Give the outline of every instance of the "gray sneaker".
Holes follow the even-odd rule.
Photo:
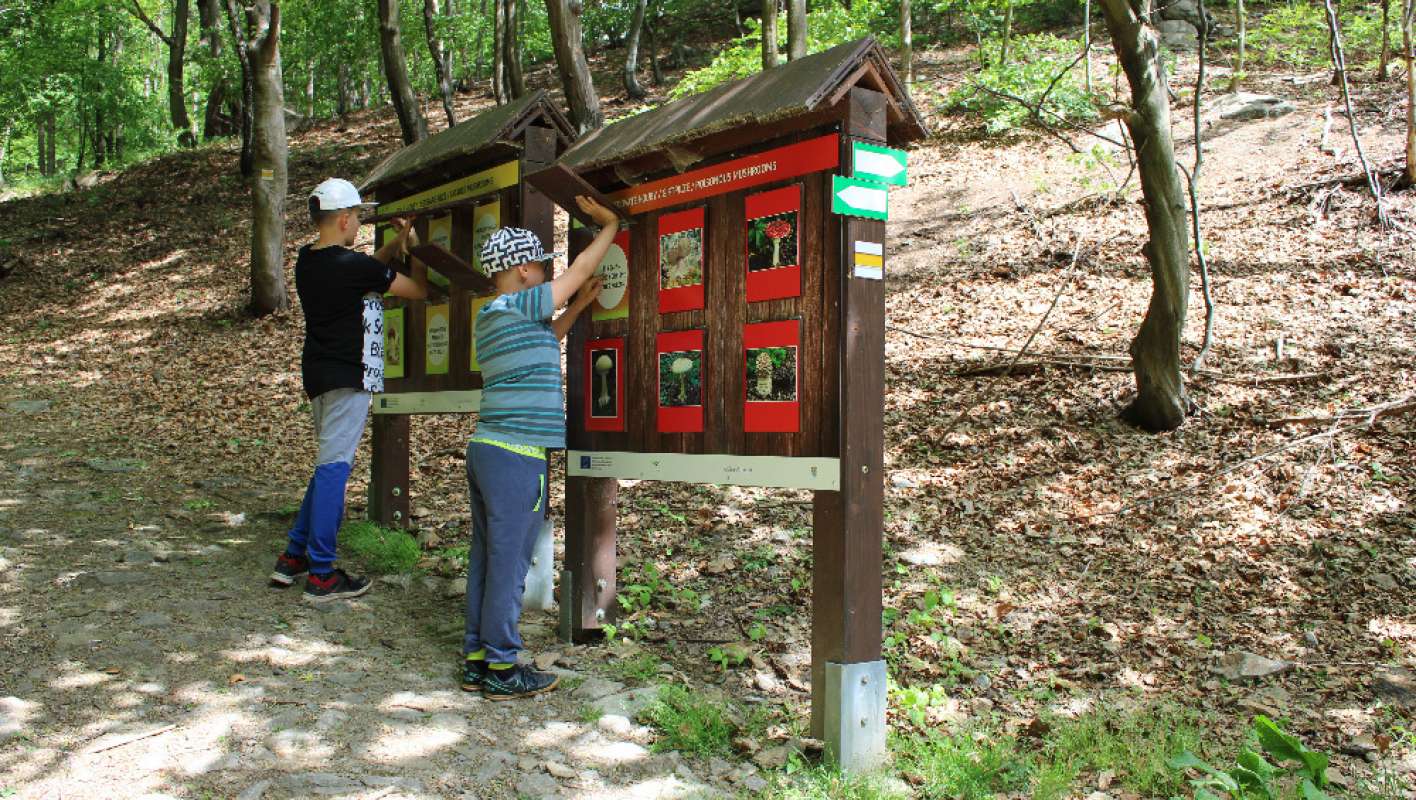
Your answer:
[[[484,696],[494,701],[529,697],[554,690],[558,685],[560,678],[556,675],[537,671],[526,665],[518,665],[504,670],[488,669],[482,684]]]

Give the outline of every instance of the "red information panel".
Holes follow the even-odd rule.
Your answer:
[[[745,371],[745,402],[744,429],[748,432],[798,432],[800,428],[799,382],[800,324],[798,320],[746,324],[744,331]]]
[[[666,313],[704,308],[704,209],[700,207],[661,216],[658,223],[659,312]]]
[[[801,289],[799,232],[800,228],[801,188],[799,184],[751,195],[746,198],[746,295],[749,302],[799,296]]]
[[[623,431],[625,427],[625,399],[624,394],[625,338],[610,338],[589,341],[586,350],[586,390],[585,428],[592,431]]]
[[[658,431],[663,432],[700,432],[704,430],[703,392],[704,331],[700,329],[659,334],[657,338],[658,402]]]
[[[792,178],[838,167],[840,154],[839,139],[837,133],[820,137],[690,171],[682,174],[636,186],[614,193],[610,197],[633,215],[698,199]]]

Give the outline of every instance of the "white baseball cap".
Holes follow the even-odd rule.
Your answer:
[[[363,202],[355,186],[349,181],[338,178],[329,178],[317,185],[311,195],[312,205],[321,211],[331,211],[355,208],[368,210],[374,208],[377,204]]]

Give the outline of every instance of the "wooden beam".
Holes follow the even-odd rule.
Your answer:
[[[850,249],[855,241],[884,242],[885,222],[842,217],[836,273],[826,277],[840,284],[839,366],[834,378],[839,388],[839,423],[840,491],[815,493],[813,546],[812,735],[821,736],[825,727],[826,663],[850,664],[875,661],[881,658],[882,557],[883,513],[884,282],[852,277]],[[886,139],[887,103],[883,93],[859,87],[849,92],[842,141],[842,173],[850,174],[852,138],[883,145]]]
[[[409,517],[409,445],[410,417],[403,414],[380,414],[373,417],[372,456],[372,468],[369,489],[369,518],[378,524],[388,527],[406,527]]]

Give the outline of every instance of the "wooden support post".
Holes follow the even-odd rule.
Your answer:
[[[410,451],[409,446],[410,416],[401,414],[375,414],[373,420],[371,480],[369,486],[369,518],[378,524],[388,527],[406,527],[409,519],[409,495]]]
[[[840,242],[839,275],[826,277],[840,282],[839,372],[833,378],[839,386],[839,423],[840,491],[815,493],[813,549],[812,734],[827,741],[828,750],[845,769],[870,768],[884,757],[883,703],[885,690],[881,650],[883,498],[884,281],[853,277],[853,253],[855,241],[884,243],[885,222],[842,217]],[[853,139],[882,145],[886,138],[886,102],[883,93],[858,87],[849,91],[842,141],[842,174],[851,174],[850,150]]]
[[[533,125],[527,127],[524,136],[524,149],[521,167],[520,200],[520,220],[514,224],[536,233],[548,250],[554,249],[554,204],[551,200],[525,180],[525,176],[539,171],[552,165],[556,159],[556,134],[552,129]],[[546,262],[547,280],[553,278],[553,264]]]

